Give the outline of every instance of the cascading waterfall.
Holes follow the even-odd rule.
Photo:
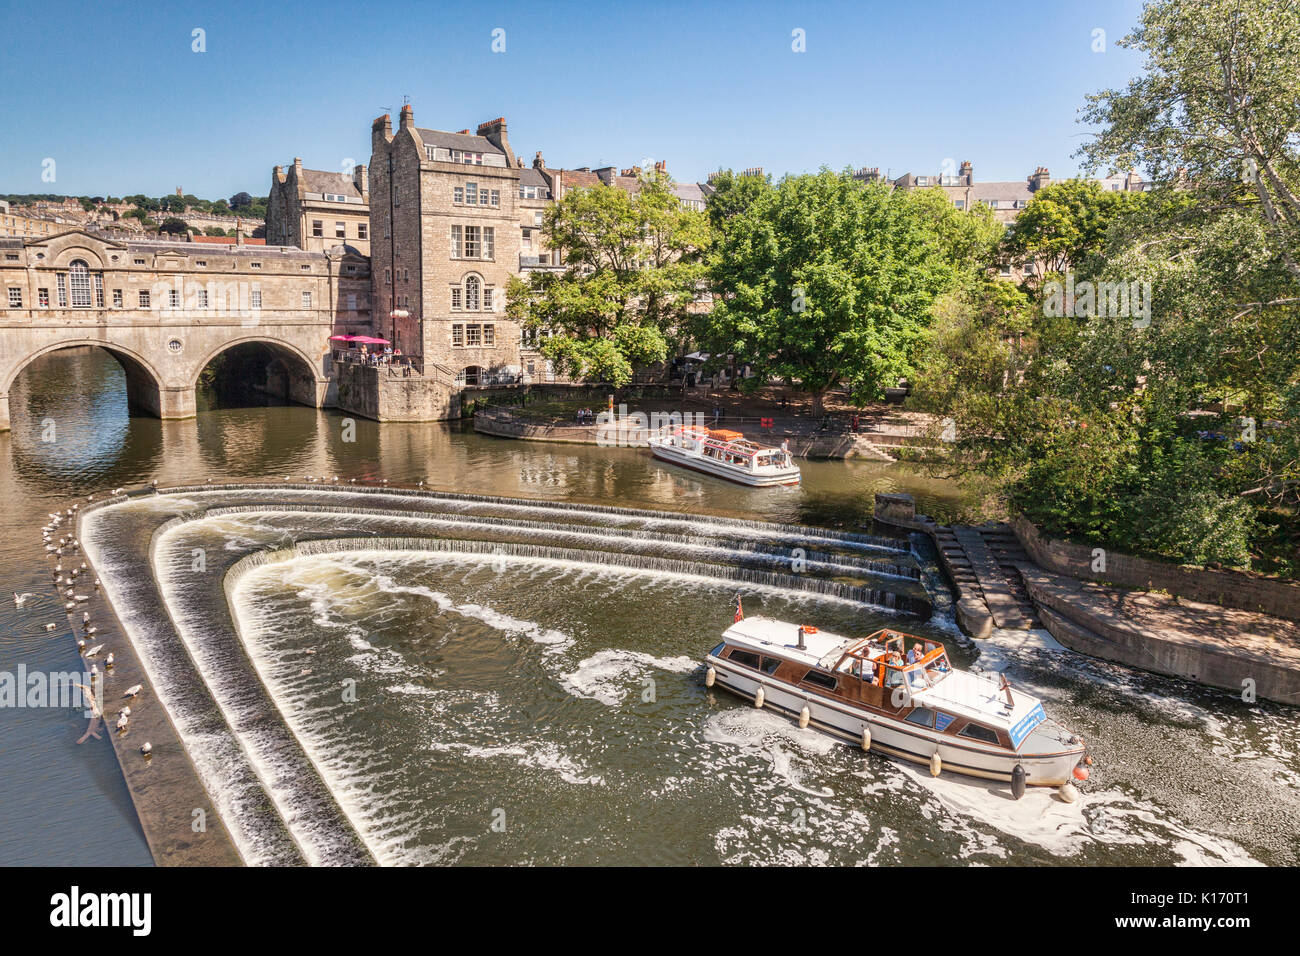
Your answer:
[[[133,594],[128,583],[146,566],[157,598],[123,619],[152,679],[167,686],[159,692],[215,801],[248,862],[287,862],[295,850],[267,850],[289,833],[306,860],[322,863],[407,860],[403,840],[384,835],[390,812],[367,793],[405,772],[403,761],[367,771],[363,788],[348,773],[366,742],[336,729],[327,737],[331,753],[292,730],[300,716],[268,692],[273,686],[292,694],[306,693],[311,677],[270,679],[259,667],[278,666],[276,658],[261,658],[241,632],[235,592],[240,581],[256,569],[332,556],[369,560],[408,558],[462,566],[470,573],[497,565],[530,575],[624,575],[686,589],[737,591],[776,600],[808,599],[885,614],[929,615],[931,609],[906,541],[823,528],[607,506],[397,489],[287,483],[280,485],[191,486],[101,502],[91,515],[97,562],[112,596]],[[125,526],[137,529],[153,523],[147,546],[136,562],[113,560],[112,544]],[[191,553],[206,554],[208,576],[187,571]],[[332,707],[311,710],[335,727]],[[457,614],[499,616],[457,604]],[[240,800],[223,799],[222,791],[238,785]],[[276,822],[270,829],[257,823],[269,816]]]

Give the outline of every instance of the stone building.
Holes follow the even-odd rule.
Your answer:
[[[418,356],[427,375],[436,369],[464,386],[513,381],[521,374],[519,325],[505,315],[505,286],[521,267],[522,216],[537,211],[520,199],[521,170],[509,142],[504,117],[480,124],[475,132],[452,132],[416,127],[411,106],[402,107],[396,133],[387,114],[373,121],[370,172],[371,219],[374,231],[371,246],[377,325],[403,354]]]
[[[366,165],[354,166],[350,174],[303,168],[300,157],[295,159],[287,171],[281,166],[274,167],[267,209],[266,236],[269,243],[320,252],[340,244],[347,244],[365,256],[370,253],[370,200]]]
[[[329,337],[336,332],[365,334],[371,331],[369,262],[343,244],[319,253],[285,246],[248,245],[232,239],[224,243],[126,239],[72,228],[54,236],[0,238],[0,429],[9,427],[8,389],[21,370],[41,355],[61,348],[90,345],[107,349],[126,370],[129,402],[136,408],[164,418],[185,418],[195,414],[194,390],[199,373],[217,354],[244,342],[264,342],[282,362],[285,397],[311,405],[332,404],[333,365]]]

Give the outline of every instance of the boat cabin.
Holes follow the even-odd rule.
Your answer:
[[[1019,707],[990,680],[963,672],[955,672],[941,641],[884,629],[857,640],[764,618],[747,618],[733,624],[710,654],[723,662],[763,674],[804,696],[813,695],[908,722],[930,731],[1013,750],[1042,716],[1041,707],[1029,700],[1022,701],[1029,707]]]

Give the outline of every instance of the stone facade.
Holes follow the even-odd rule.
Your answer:
[[[504,314],[506,284],[520,269],[520,170],[508,140],[505,119],[499,118],[480,125],[473,135],[467,130],[455,133],[416,127],[411,106],[403,106],[396,134],[386,114],[372,124],[371,198],[373,230],[372,256],[378,324],[395,349],[419,356],[426,373],[435,368],[462,384],[477,385],[512,379],[520,373],[520,327]]]
[[[303,168],[301,158],[296,158],[287,171],[279,166],[274,167],[268,203],[266,237],[270,243],[321,252],[340,244],[346,244],[365,256],[370,254],[370,214],[367,166],[355,166],[350,173],[337,173]]]
[[[265,342],[282,362],[289,398],[315,406],[332,404],[330,335],[337,331],[368,333],[371,329],[369,306],[370,273],[367,259],[342,246],[323,253],[273,246],[128,240],[72,230],[51,237],[0,238],[0,430],[9,428],[8,394],[13,380],[36,357],[56,349],[82,345],[104,347],[124,366],[132,406],[163,418],[186,418],[195,414],[195,388],[200,371],[217,355],[240,342]]]

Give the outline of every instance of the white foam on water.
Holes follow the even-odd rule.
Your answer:
[[[577,669],[561,678],[561,686],[576,697],[595,700],[611,707],[618,706],[625,700],[630,685],[639,684],[643,675],[653,670],[668,671],[681,674],[692,673],[700,664],[688,657],[662,658],[639,652],[613,648],[607,648],[579,662]]]
[[[458,742],[433,741],[429,746],[434,751],[460,753],[472,759],[494,759],[502,757],[514,758],[520,765],[553,772],[570,784],[589,786],[605,786],[605,779],[598,775],[589,775],[581,764],[561,751],[556,744],[549,742],[536,742],[528,746],[517,744],[498,746],[484,746]]]

